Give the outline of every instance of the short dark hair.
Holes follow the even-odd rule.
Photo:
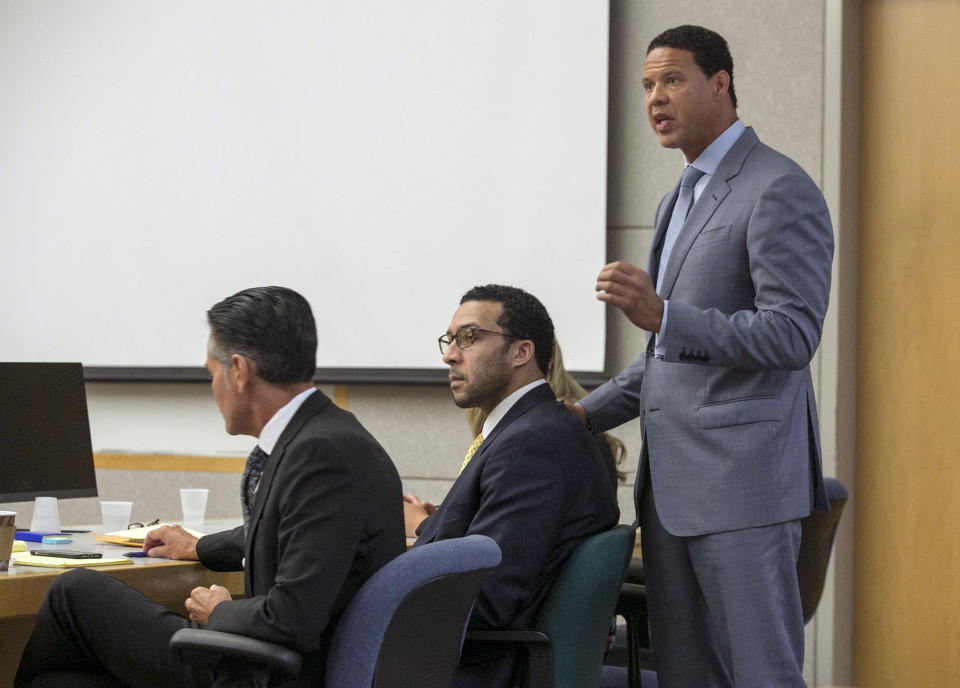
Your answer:
[[[504,332],[520,339],[530,340],[534,343],[536,364],[542,373],[546,374],[553,351],[554,327],[547,310],[537,298],[520,288],[509,286],[491,284],[472,288],[463,295],[460,302],[477,301],[495,302],[502,305],[502,311],[497,322]]]
[[[317,330],[311,308],[305,298],[293,290],[275,285],[243,290],[221,301],[208,310],[207,316],[211,331],[211,355],[225,362],[232,354],[240,354],[254,360],[258,377],[269,383],[282,384],[311,381],[315,374],[316,364]]]
[[[692,53],[694,60],[708,79],[722,69],[728,73],[730,81],[728,91],[732,105],[736,110],[737,100],[734,89],[733,62],[727,43],[724,38],[717,33],[703,27],[691,25],[682,25],[665,31],[654,38],[648,46],[647,53],[658,47],[665,47],[685,50]]]

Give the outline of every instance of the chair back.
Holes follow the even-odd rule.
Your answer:
[[[585,688],[598,686],[607,638],[620,590],[634,548],[635,530],[628,525],[619,525],[608,531],[592,536],[579,545],[564,564],[547,594],[532,628],[548,635],[552,641],[553,663],[553,684],[555,688]]]
[[[472,535],[464,537],[435,542],[411,549],[385,565],[366,582],[351,600],[340,619],[333,637],[327,661],[326,684],[327,688],[389,688],[414,685],[425,688],[449,688],[453,683],[465,628],[484,578],[499,565],[501,558],[499,546],[487,536]]]
[[[801,520],[802,536],[797,565],[797,570],[803,614],[803,619],[805,624],[811,619],[816,610],[821,598],[833,543],[840,518],[848,498],[847,489],[835,478],[825,477],[824,481],[830,507],[829,511],[815,510],[808,516]]]

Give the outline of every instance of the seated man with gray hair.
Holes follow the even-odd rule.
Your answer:
[[[51,585],[20,663],[15,686],[207,686],[212,677],[195,673],[169,652],[168,641],[177,630],[191,626],[246,635],[288,646],[304,655],[304,668],[296,685],[323,686],[326,656],[336,623],[351,597],[374,572],[405,549],[401,483],[394,465],[381,446],[350,413],[339,409],[312,384],[318,335],[310,306],[300,294],[280,286],[246,289],[213,306],[208,312],[210,332],[207,362],[213,393],[229,433],[259,437],[243,475],[241,494],[244,523],[233,530],[195,538],[179,527],[163,527],[149,533],[143,548],[153,557],[196,559],[214,571],[244,570],[245,598],[234,600],[224,587],[195,588],[185,603],[189,620],[157,604],[115,578],[89,570],[75,570],[61,576]]]

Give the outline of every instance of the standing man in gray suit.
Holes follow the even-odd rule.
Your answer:
[[[803,622],[795,567],[800,543],[800,520],[816,507],[825,508],[816,407],[809,364],[818,346],[830,288],[833,237],[827,207],[815,184],[796,163],[766,146],[737,118],[732,59],[723,37],[702,27],[682,26],[661,33],[649,45],[642,78],[649,121],[662,147],[681,149],[686,164],[682,181],[659,204],[647,271],[619,261],[601,270],[596,286],[600,300],[618,307],[635,325],[652,333],[646,352],[614,378],[583,399],[574,410],[595,433],[640,416],[645,434],[635,492],[642,538],[651,627],[659,684],[665,688],[719,686],[802,686]]]

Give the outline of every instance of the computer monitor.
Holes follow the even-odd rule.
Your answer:
[[[0,502],[28,501],[40,496],[68,498],[97,496],[97,491],[82,366],[78,363],[18,363],[0,362]]]

